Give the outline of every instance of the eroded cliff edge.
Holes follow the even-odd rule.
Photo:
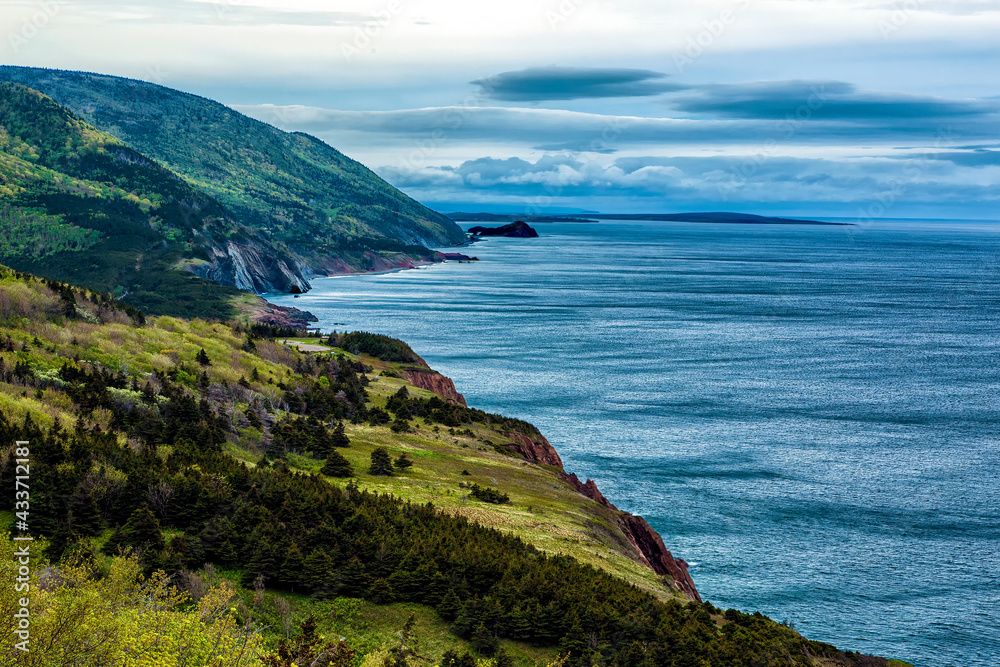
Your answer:
[[[661,537],[644,518],[619,509],[604,496],[594,481],[588,478],[586,482],[581,482],[575,473],[567,473],[556,449],[540,434],[532,436],[513,432],[503,432],[513,442],[502,445],[506,450],[532,463],[555,467],[558,471],[560,479],[582,495],[611,511],[619,528],[630,546],[633,558],[660,575],[669,577],[673,587],[687,598],[698,602],[702,601],[689,571],[687,562],[672,555]],[[449,401],[465,405],[465,398],[458,393],[451,379],[425,366],[405,369],[407,381],[416,386],[430,391]]]

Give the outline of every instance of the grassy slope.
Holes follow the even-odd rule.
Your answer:
[[[638,563],[613,518],[614,513],[581,495],[560,479],[556,467],[531,464],[518,457],[498,453],[490,443],[512,442],[481,424],[469,429],[452,429],[439,425],[428,426],[416,420],[417,431],[409,434],[394,434],[388,426],[346,425],[353,447],[342,452],[357,471],[367,470],[370,452],[376,447],[385,446],[394,458],[405,451],[416,464],[406,472],[390,477],[359,476],[361,487],[386,492],[419,503],[430,502],[447,512],[462,515],[486,525],[513,533],[542,550],[551,553],[562,553],[606,570],[664,598],[675,595],[650,569]],[[401,386],[406,386],[412,396],[429,397],[434,395],[397,378],[381,377],[367,388],[374,404],[380,406]],[[469,497],[466,491],[458,487],[459,482],[476,483],[501,489],[511,495],[511,503],[503,505],[488,504]],[[297,456],[291,463],[305,470],[318,472],[322,461]],[[362,355],[362,360],[378,371],[403,364],[391,364]]]
[[[464,241],[463,231],[448,218],[426,208],[388,184],[364,166],[309,135],[283,132],[207,99],[136,80],[79,72],[0,66],[0,80],[17,81],[43,91],[101,129],[158,160],[238,213],[244,222],[263,229],[313,259],[350,256],[367,247],[391,251],[405,249],[404,244],[443,244]]]
[[[353,464],[360,485],[419,502],[430,502],[442,509],[521,536],[525,541],[549,553],[563,553],[606,570],[665,599],[678,594],[650,570],[637,563],[615,527],[609,511],[572,490],[551,467],[535,465],[497,452],[487,441],[500,444],[503,438],[480,423],[473,426],[472,434],[450,433],[448,428],[418,422],[416,433],[394,434],[387,426],[347,425],[352,447],[340,450]],[[59,388],[56,373],[66,358],[77,358],[138,377],[173,368],[199,369],[195,356],[203,348],[214,363],[204,369],[212,383],[244,381],[256,372],[260,380],[249,384],[262,400],[280,402],[282,393],[273,383],[294,377],[293,367],[308,356],[291,347],[271,341],[258,340],[256,355],[243,351],[244,335],[223,324],[161,316],[137,328],[121,312],[94,307],[87,301],[78,301],[78,319],[62,319],[59,295],[35,279],[26,281],[0,268],[0,340],[12,339],[14,351],[0,352],[0,356],[9,369],[19,361],[29,363],[39,379],[51,378],[51,386],[32,390],[16,384],[0,383],[0,409],[13,424],[28,414],[44,428],[59,422],[72,429],[77,416],[72,403]],[[362,653],[396,640],[396,634],[410,613],[415,613],[422,654],[435,658],[448,648],[468,648],[431,609],[411,604],[378,605],[341,599],[323,602],[285,593],[265,592],[261,601],[255,603],[253,590],[242,590],[243,603],[259,617],[270,621],[272,643],[283,632],[277,602],[282,597],[292,608],[292,627],[310,612],[318,615],[320,631],[329,636],[343,636]],[[406,451],[416,464],[405,473],[390,478],[367,475],[369,453],[377,446],[387,447],[393,456]],[[247,427],[225,445],[227,452],[252,466],[261,459],[260,432]],[[512,496],[510,505],[490,505],[466,497],[458,482],[477,482],[501,488]],[[367,387],[373,404],[380,405],[402,385],[416,397],[430,394],[392,377],[381,377]],[[519,664],[530,665],[552,659],[557,651],[503,640]],[[321,462],[307,456],[290,454],[290,466],[306,471],[318,471]],[[396,365],[364,356],[361,361],[374,367],[371,377]],[[89,420],[107,429],[110,413],[97,408]],[[239,572],[220,571],[217,576],[239,582]],[[180,381],[194,388],[196,375],[181,374]],[[13,519],[9,514],[0,518],[0,530]],[[232,406],[237,414],[247,407],[241,404]],[[346,480],[329,480],[342,487]]]
[[[485,524],[512,531],[545,551],[566,553],[608,569],[664,597],[672,595],[655,574],[595,539],[586,529],[587,521],[599,520],[603,508],[571,490],[552,470],[500,454],[469,436],[452,437],[444,427],[437,433],[423,425],[417,434],[393,434],[388,427],[347,426],[353,446],[341,451],[354,465],[361,486],[390,492],[409,499],[432,502],[446,511],[464,514]],[[264,399],[280,400],[282,392],[266,381],[292,377],[292,368],[306,355],[277,342],[257,341],[257,355],[241,350],[245,337],[225,325],[197,320],[189,321],[166,316],[151,319],[148,325],[138,329],[119,313],[104,314],[102,323],[53,317],[59,310],[59,297],[38,282],[29,285],[10,274],[0,277],[0,338],[12,337],[16,351],[0,353],[8,367],[27,360],[39,376],[53,378],[66,359],[74,357],[138,376],[179,366],[198,368],[194,357],[203,347],[214,363],[206,369],[212,381],[236,383],[257,371],[262,381],[253,386]],[[312,611],[320,617],[320,630],[329,636],[344,635],[361,654],[394,640],[410,612],[415,614],[423,652],[436,657],[449,648],[468,649],[468,643],[454,636],[433,610],[414,604],[376,605],[362,601],[352,613],[338,612],[333,603],[313,601],[306,597],[268,592],[260,611],[274,615],[276,629],[280,624],[271,608],[280,596],[289,602],[298,621]],[[70,428],[77,418],[71,401],[54,387],[31,393],[18,385],[0,383],[0,410],[14,423],[28,414],[45,429],[58,422]],[[408,473],[389,478],[366,475],[369,454],[375,446],[386,446],[394,456],[405,451],[416,461]],[[463,498],[458,481],[476,481],[509,489],[513,504],[499,507]],[[245,428],[241,441],[227,444],[228,452],[252,465],[260,459],[259,432]],[[504,640],[504,644],[521,664],[534,664],[554,658],[557,651]],[[381,378],[368,387],[376,405],[405,382],[398,379]],[[321,461],[292,454],[289,463],[304,470],[319,470]],[[107,428],[110,415],[98,408],[92,422]],[[500,442],[496,434],[477,425],[475,431]],[[383,368],[389,364],[364,356],[365,363]],[[429,392],[407,385],[413,395],[430,396]],[[252,605],[253,591],[242,591],[245,602]],[[8,526],[13,517],[3,516],[0,523]],[[346,480],[329,480],[342,487]],[[460,475],[467,468],[472,477]]]

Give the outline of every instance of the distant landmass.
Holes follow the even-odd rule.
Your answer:
[[[145,209],[198,204],[187,226],[201,232],[201,220],[208,217],[212,241],[202,263],[187,263],[186,270],[213,281],[254,292],[308,290],[311,276],[399,268],[437,259],[430,247],[463,243],[466,235],[452,220],[418,203],[357,162],[308,134],[281,131],[212,100],[142,81],[83,72],[0,65],[0,82],[7,82],[0,96],[6,136],[0,136],[0,178],[18,183],[17,192],[0,189],[0,198],[22,208],[39,209],[27,200],[46,187],[59,196],[47,198],[44,213],[84,229],[87,240],[114,241],[115,234],[99,222],[76,220],[80,187],[62,189],[45,178],[28,178],[24,175],[42,166],[81,179],[103,183],[117,199],[127,200],[131,192],[151,195]],[[134,293],[128,282],[99,283],[68,274],[47,272],[46,266],[18,266],[24,252],[1,257],[8,265],[110,292],[119,286]],[[150,172],[173,189],[174,198],[151,190],[138,171]],[[68,132],[78,136],[70,143],[85,146],[79,154],[54,140]],[[205,239],[177,233],[176,242],[205,246]],[[20,84],[48,96],[45,102],[10,84]],[[35,255],[66,250],[63,245],[39,247]],[[121,192],[113,189],[117,178],[126,178],[132,185]],[[110,161],[115,171],[92,166]]]
[[[525,222],[520,220],[509,224],[498,227],[488,227],[478,226],[468,229],[469,233],[478,236],[498,236],[522,238],[534,238],[538,237],[538,233]]]
[[[452,219],[458,221],[487,221],[496,222],[521,220],[535,223],[556,222],[592,222],[604,220],[680,221],[686,222],[732,224],[797,225],[852,226],[854,223],[832,222],[767,216],[730,212],[703,212],[660,214],[644,213],[616,214],[588,214],[584,217],[555,215],[545,216],[527,216],[512,214],[500,214],[458,212],[446,214]]]

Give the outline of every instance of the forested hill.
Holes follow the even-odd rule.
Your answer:
[[[48,97],[21,84],[0,83],[0,261],[22,269],[115,295],[126,303],[152,312],[223,318],[234,316],[233,300],[240,298],[237,288],[259,291],[275,283],[305,287],[306,281],[289,252],[236,221],[223,205],[149,158],[86,123]],[[269,261],[253,272],[238,269],[250,257],[266,253]]]
[[[464,233],[452,220],[427,208],[391,186],[367,168],[313,137],[300,133],[287,133],[205,98],[137,80],[81,72],[0,66],[0,80],[16,81],[45,93],[90,123],[163,164],[227,206],[241,222],[294,249],[318,272],[329,270],[366,269],[375,259],[363,253],[420,252],[412,246],[444,245],[464,241]]]

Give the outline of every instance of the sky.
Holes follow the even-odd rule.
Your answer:
[[[416,199],[441,211],[489,211],[521,214],[581,211],[622,212],[728,211],[870,220],[909,217],[1000,219],[1000,0],[618,0],[507,0],[503,2],[426,0],[176,0],[113,1],[39,0],[0,3],[0,59],[5,64],[84,70],[137,78],[209,97],[283,129],[311,133],[364,164]]]

